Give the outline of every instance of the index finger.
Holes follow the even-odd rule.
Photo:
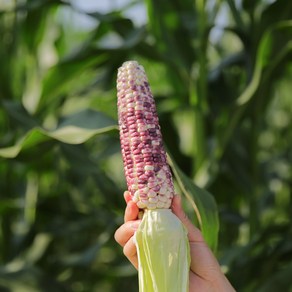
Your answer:
[[[191,221],[190,221],[185,213],[182,208],[181,203],[181,199],[179,195],[175,195],[172,202],[172,210],[175,215],[179,218],[188,231],[188,237],[190,242],[204,242],[204,240],[201,231],[193,225]]]
[[[131,196],[129,192],[127,191],[124,192],[124,197],[127,204],[124,217],[124,221],[126,222],[138,219],[139,209],[135,203],[131,200]]]
[[[125,191],[124,194],[124,198],[127,204],[131,199],[131,195],[129,191]]]
[[[132,201],[129,201],[127,204],[126,211],[125,209],[124,221],[126,222],[138,219],[139,209],[136,204]]]

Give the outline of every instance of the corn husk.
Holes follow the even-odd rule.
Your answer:
[[[139,265],[139,292],[189,292],[189,279],[190,263],[189,244],[187,236],[187,231],[179,219],[174,215],[170,209],[157,209],[153,210],[145,210],[142,221],[135,235]]]

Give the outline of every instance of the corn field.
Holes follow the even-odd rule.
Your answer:
[[[163,139],[174,178],[175,189],[182,195],[185,211],[202,232],[236,291],[251,292],[292,291],[292,193],[292,96],[292,1],[282,0],[122,0],[87,1],[75,0],[0,0],[0,266],[0,292],[95,292],[138,291],[137,271],[131,266],[113,237],[114,232],[123,222],[125,204],[122,193],[127,188],[123,168],[118,129],[116,80],[118,68],[127,60],[137,60],[146,70],[157,107]]]

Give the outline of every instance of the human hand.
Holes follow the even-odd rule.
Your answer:
[[[221,270],[218,262],[204,240],[200,230],[193,225],[184,212],[181,205],[181,200],[179,196],[175,196],[173,200],[171,208],[173,213],[179,218],[186,228],[188,232],[188,236],[190,247],[191,262],[190,269],[190,276],[189,280],[190,284],[190,292],[197,292],[195,291],[203,292],[228,292],[235,291]],[[138,261],[136,247],[133,240],[133,237],[140,224],[141,220],[138,219],[139,210],[135,203],[131,199],[129,192],[125,191],[124,196],[127,203],[124,218],[125,223],[118,228],[115,234],[115,239],[123,248],[123,252],[136,269],[138,269]]]

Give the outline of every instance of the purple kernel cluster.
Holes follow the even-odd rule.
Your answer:
[[[124,164],[124,170],[128,188],[133,200],[140,209],[170,208],[174,193],[174,189],[170,169],[166,159],[166,153],[164,149],[155,102],[149,86],[148,80],[143,67],[135,61],[127,61],[118,70],[117,86],[118,106],[118,114],[122,155]]]

